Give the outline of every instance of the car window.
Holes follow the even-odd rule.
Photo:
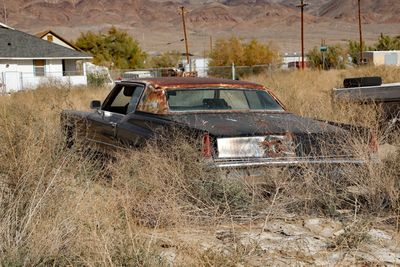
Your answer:
[[[211,89],[198,89],[176,90],[167,90],[167,98],[169,109],[172,111],[196,111],[219,110],[258,110],[279,111],[283,111],[283,109],[279,103],[270,95],[266,91],[247,89],[223,89],[219,88]]]
[[[249,109],[249,104],[243,91],[235,90],[223,90],[221,91],[220,92],[220,99],[224,99],[228,105],[231,109],[240,109],[238,110],[245,109]]]
[[[187,90],[188,91],[172,91],[167,93],[168,101],[170,107],[180,108],[187,109],[201,107],[203,104],[203,100],[206,99],[214,98],[214,91],[212,90],[199,90],[191,91],[191,92]]]
[[[126,114],[135,110],[140,97],[144,87],[141,85],[120,85],[117,90],[109,100],[105,107],[102,109],[108,111],[122,114]]]
[[[135,111],[138,104],[139,100],[144,88],[143,86],[137,86],[134,91],[128,105],[127,109],[127,113],[129,113]]]

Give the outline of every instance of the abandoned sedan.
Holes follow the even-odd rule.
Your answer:
[[[205,78],[145,78],[136,80],[125,80],[117,83],[103,103],[96,101],[91,102],[92,112],[63,111],[61,115],[61,123],[66,136],[68,146],[72,145],[76,139],[82,139],[104,151],[111,151],[117,148],[133,148],[142,146],[148,140],[153,139],[174,129],[180,129],[187,133],[200,139],[202,143],[202,152],[212,166],[223,168],[232,168],[266,166],[289,166],[303,164],[336,164],[349,163],[362,164],[368,159],[359,155],[346,143],[352,135],[354,127],[300,117],[286,111],[282,103],[268,90],[264,86],[248,82]],[[370,153],[376,152],[376,141],[369,132],[363,136]]]

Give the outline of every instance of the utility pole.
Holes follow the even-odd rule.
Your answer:
[[[302,57],[301,68],[303,71],[305,66],[304,47],[304,7],[309,5],[305,3],[304,4],[304,0],[301,0],[301,4],[297,6],[297,7],[301,9],[301,51]]]
[[[186,26],[185,15],[185,10],[184,6],[182,6],[180,7],[181,11],[182,19],[184,35],[185,42],[186,54],[187,64],[188,62],[189,66],[190,72],[191,70],[191,65],[189,53],[189,48],[187,34]]]
[[[363,42],[362,29],[361,12],[361,0],[358,0],[358,11],[359,29],[360,47],[360,59],[359,63],[360,65],[363,64]]]

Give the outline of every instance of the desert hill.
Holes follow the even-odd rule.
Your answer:
[[[179,6],[184,5],[187,9],[189,36],[192,42],[193,49],[200,51],[205,50],[206,36],[220,37],[234,35],[239,35],[245,38],[257,38],[263,41],[272,41],[278,44],[284,50],[295,50],[298,45],[300,15],[297,6],[300,0],[222,0],[218,1],[198,0],[83,0],[5,0],[5,8],[0,10],[0,21],[19,29],[33,33],[48,29],[52,29],[63,35],[68,39],[75,39],[81,31],[93,30],[98,31],[114,25],[127,30],[138,39],[147,51],[154,51],[176,49],[180,49],[179,41],[175,46],[167,47],[162,45],[181,39],[181,22],[179,12]],[[313,46],[323,38],[337,42],[354,39],[358,29],[354,24],[357,20],[357,0],[308,0],[309,5],[305,8],[306,34],[309,41],[306,46]],[[362,0],[363,20],[365,24],[366,38],[375,39],[382,32],[389,34],[396,34],[400,18],[397,14],[400,12],[400,0]]]

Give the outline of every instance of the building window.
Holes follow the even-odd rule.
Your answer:
[[[33,62],[34,68],[34,72],[35,76],[45,76],[45,65],[46,61],[44,60],[34,60]]]
[[[81,60],[69,59],[63,59],[62,62],[63,76],[82,76],[83,74],[83,63]]]
[[[47,35],[47,39],[49,42],[53,42],[53,36],[51,35]]]

